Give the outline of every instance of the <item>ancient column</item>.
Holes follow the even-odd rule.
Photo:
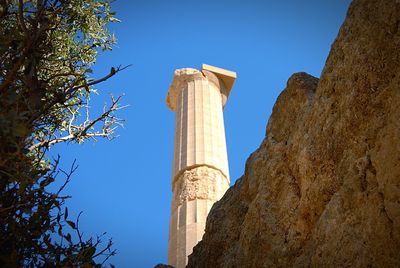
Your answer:
[[[193,248],[202,238],[208,213],[214,203],[221,198],[229,186],[229,174],[223,116],[223,108],[226,102],[236,77],[236,73],[215,67],[203,64],[201,71],[192,68],[176,69],[173,80],[168,92],[166,102],[169,108],[176,113],[176,118],[172,180],[173,197],[170,224],[168,250],[168,263],[177,268],[185,267],[187,263],[187,258],[192,252]]]

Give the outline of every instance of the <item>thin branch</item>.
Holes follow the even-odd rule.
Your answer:
[[[109,242],[106,248],[105,248],[98,253],[93,256],[93,258],[95,258],[101,255],[108,250],[109,250],[112,245],[113,245],[112,240],[109,240]],[[115,255],[115,251],[114,251],[110,253],[113,255]]]
[[[51,138],[41,141],[29,147],[29,150],[32,151],[41,147],[49,148],[52,145],[63,142],[76,140],[80,138],[84,138],[107,137],[111,140],[116,127],[120,126],[123,127],[122,122],[123,120],[112,115],[112,113],[121,109],[128,107],[128,105],[122,106],[117,106],[122,96],[120,96],[116,99],[111,95],[112,102],[110,108],[105,108],[103,113],[95,119],[91,121],[89,118],[88,108],[86,105],[86,118],[85,122],[81,125],[74,125],[75,115],[78,111],[78,110],[73,111],[72,109],[68,108],[69,111],[72,115],[68,125],[68,135],[60,137],[55,136],[52,140]],[[98,122],[105,122],[101,130],[102,131],[89,131],[92,127],[93,129]]]
[[[107,80],[119,72],[131,66],[132,65],[128,65],[124,67],[119,66],[118,68],[111,68],[111,70],[109,74],[104,77],[94,81],[77,86],[71,86],[65,91],[64,95],[63,102],[72,98],[77,91],[83,88],[86,88],[93,85],[103,82]],[[55,105],[59,103],[62,104],[59,99],[54,99],[54,100],[46,105],[45,106],[42,110],[38,111],[35,115],[34,114],[28,122],[32,123],[36,120],[42,115],[48,113],[49,110]],[[3,86],[2,84],[0,87],[0,93],[1,93]]]
[[[27,36],[28,32],[24,19],[23,12],[23,7],[24,5],[23,0],[19,0],[18,9],[18,20],[19,24],[24,32]]]
[[[56,194],[58,196],[61,192],[66,186],[69,182],[73,173],[76,171],[79,166],[77,165],[76,164],[76,158],[73,162],[73,163],[69,172],[68,173],[60,169],[60,171],[66,175],[66,179],[64,183],[59,189]]]
[[[121,97],[120,95],[115,101],[113,97],[112,98],[112,103],[111,107],[100,116],[91,122],[83,129],[79,135],[82,136],[84,136],[90,128],[94,126],[97,122],[101,121],[107,117],[108,117],[111,112],[116,111],[117,107],[117,105]]]
[[[119,66],[116,68],[112,67],[109,74],[97,80],[87,83],[84,84],[73,88],[71,88],[71,92],[75,92],[75,91],[84,87],[87,87],[92,86],[98,84],[107,80],[118,73],[119,72],[131,66],[131,64],[128,65],[124,67]]]
[[[110,257],[115,255],[116,254],[116,250],[114,250],[109,254],[108,254],[106,258],[105,258],[101,264],[103,266],[104,264]],[[111,240],[110,242],[107,246],[107,247],[109,250],[109,252],[111,247],[113,244]]]
[[[72,134],[72,130],[73,124],[72,126],[74,119],[75,121],[75,115],[78,111],[78,109],[74,111],[68,107],[68,109],[72,115],[68,126],[68,133]]]
[[[45,140],[41,142],[35,144],[30,147],[29,148],[30,151],[32,151],[40,147],[48,147],[51,145],[66,141],[74,139],[76,137],[72,134],[62,137],[51,140]]]
[[[76,223],[76,231],[78,235],[79,241],[81,245],[83,244],[82,235],[79,230],[79,223],[80,217],[83,212],[81,211],[78,215]]]
[[[72,72],[68,72],[66,73],[58,73],[53,75],[48,78],[49,79],[44,80],[45,82],[49,82],[55,78],[63,76],[72,76],[76,77],[77,75],[77,74]]]

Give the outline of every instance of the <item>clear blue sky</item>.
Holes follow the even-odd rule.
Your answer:
[[[132,64],[130,68],[98,87],[101,95],[93,99],[92,106],[101,107],[108,93],[126,93],[122,103],[132,105],[119,114],[126,120],[125,128],[117,130],[120,137],[112,141],[89,142],[83,145],[68,144],[54,147],[50,153],[61,155],[65,168],[76,159],[80,167],[65,192],[73,197],[67,202],[71,214],[76,215],[82,210],[81,229],[88,235],[100,234],[105,231],[113,238],[118,255],[110,261],[120,267],[152,267],[158,263],[166,263],[169,219],[171,198],[171,173],[173,150],[174,115],[165,104],[165,98],[175,69],[186,67],[199,68],[204,63],[236,71],[238,76],[224,111],[229,164],[232,184],[243,174],[246,159],[259,145],[263,139],[267,122],[277,97],[285,87],[287,80],[293,73],[303,71],[319,77],[332,44],[344,19],[350,0],[300,1],[187,1],[160,0],[126,1],[119,0],[114,4],[114,8],[122,22],[111,27],[119,41],[114,50],[100,56],[93,75],[99,77],[106,74],[112,66]]]

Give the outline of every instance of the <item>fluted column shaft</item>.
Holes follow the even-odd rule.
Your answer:
[[[167,102],[171,109],[176,112],[176,118],[172,182],[173,198],[171,211],[170,230],[168,249],[168,263],[177,268],[185,267],[187,263],[187,256],[192,253],[193,248],[202,237],[205,227],[205,221],[213,203],[220,199],[229,187],[229,174],[223,116],[223,107],[227,98],[224,83],[212,72],[186,68],[176,70],[174,78],[168,94]]]
[[[172,178],[176,179],[181,172],[196,165],[207,165],[219,170],[228,178],[229,174],[225,136],[222,100],[220,90],[215,83],[211,82],[204,76],[193,75],[186,85],[180,90],[177,101],[174,151],[173,170]]]

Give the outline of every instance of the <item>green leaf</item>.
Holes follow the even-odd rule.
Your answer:
[[[68,223],[71,228],[76,229],[76,226],[74,222],[69,220],[65,221]]]
[[[64,236],[67,241],[71,243],[72,239],[71,240],[71,235],[69,232],[68,234]]]
[[[65,207],[64,219],[66,220],[68,217],[68,209],[69,208]]]

